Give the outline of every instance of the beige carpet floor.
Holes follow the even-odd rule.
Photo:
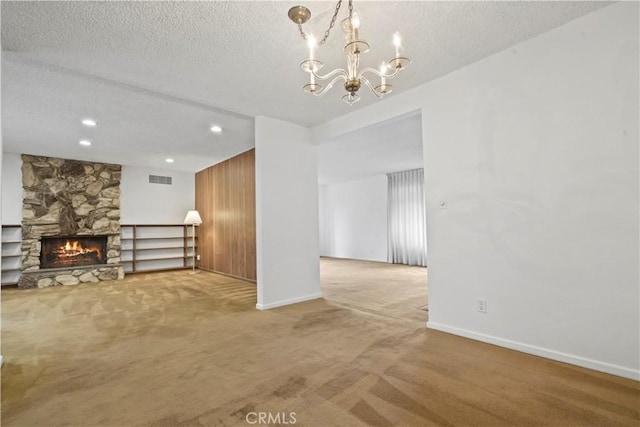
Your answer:
[[[353,308],[367,313],[410,322],[414,324],[424,324],[427,319],[426,311],[427,301],[427,269],[422,267],[398,265],[392,265],[385,263],[325,258],[321,258],[321,277],[323,297],[336,305]]]
[[[248,426],[258,418],[253,413],[268,412],[291,424],[292,411],[299,426],[414,426],[437,425],[460,426],[540,425],[559,426],[639,426],[640,385],[636,382],[527,355],[426,329],[425,288],[426,270],[409,267],[324,259],[321,263],[324,299],[262,312],[255,309],[255,285],[211,273],[189,274],[185,271],[128,276],[124,281],[43,289],[2,291],[2,354],[6,357],[2,373],[2,426]],[[349,284],[359,277],[360,287]]]

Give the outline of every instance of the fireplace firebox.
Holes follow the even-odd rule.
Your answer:
[[[40,268],[76,267],[79,266],[105,264],[107,259],[106,253],[107,243],[107,236],[71,236],[67,237],[42,237],[41,243],[40,264]]]

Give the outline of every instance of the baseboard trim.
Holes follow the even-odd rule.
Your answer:
[[[322,298],[322,293],[315,293],[308,295],[304,296],[285,300],[278,301],[273,303],[265,304],[256,304],[256,308],[259,310],[266,310],[279,307],[298,303],[316,299]]]
[[[255,284],[257,284],[256,280],[252,279],[245,278],[243,277],[230,274],[218,271],[199,267],[196,269],[200,270],[217,274],[232,278],[237,279]]]
[[[518,351],[574,365],[618,376],[638,381],[640,381],[640,370],[636,370],[617,365],[586,358],[549,349],[493,336],[429,321],[425,324],[428,328],[499,346]]]
[[[380,263],[393,265],[393,263],[392,263],[387,260],[376,260],[357,258],[340,257],[334,256],[325,255],[321,255],[320,258],[337,260],[356,261],[367,262]]]

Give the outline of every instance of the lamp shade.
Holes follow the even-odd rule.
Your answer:
[[[198,225],[202,224],[202,220],[197,210],[188,211],[184,221],[184,224],[193,225]]]

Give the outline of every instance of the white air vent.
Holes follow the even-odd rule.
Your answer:
[[[172,185],[172,177],[162,176],[153,175],[149,175],[149,183],[160,184]]]

